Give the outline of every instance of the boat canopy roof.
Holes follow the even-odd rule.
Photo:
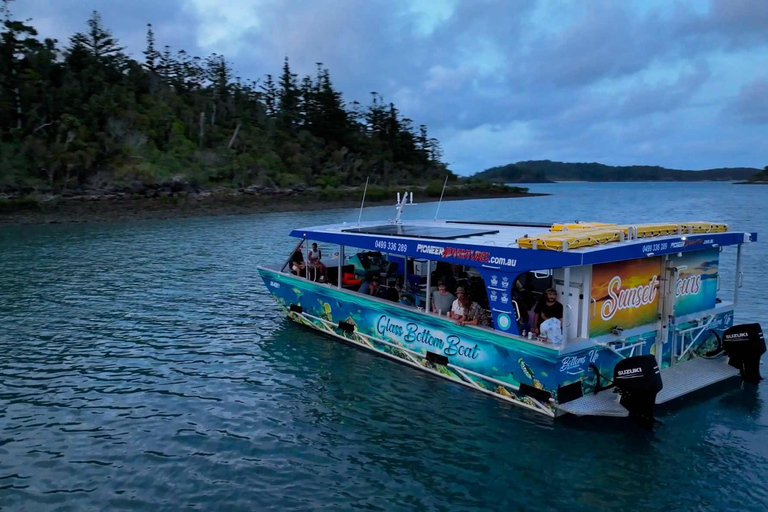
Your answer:
[[[757,241],[757,233],[728,231],[728,226],[721,223],[695,222],[624,225],[596,223],[546,224],[494,221],[441,221],[378,222],[348,223],[311,227],[293,230],[290,236],[325,243],[348,246],[397,255],[493,269],[514,273],[536,270],[587,265],[733,245]]]

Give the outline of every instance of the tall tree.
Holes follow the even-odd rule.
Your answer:
[[[283,68],[279,83],[280,115],[281,121],[284,127],[289,128],[295,125],[298,121],[299,95],[296,75],[291,72],[287,55],[284,60]]]
[[[21,22],[12,19],[10,8],[10,0],[4,0],[0,7],[3,17],[3,29],[0,35],[0,112],[6,112],[2,117],[6,119],[15,119],[15,127],[20,130],[23,126],[24,110],[22,97],[23,75],[28,66],[29,56],[41,47],[40,43],[35,38],[37,32],[33,27]],[[7,105],[13,105],[10,109]],[[9,110],[14,112],[10,115]]]
[[[268,115],[273,117],[277,115],[277,110],[278,92],[272,75],[267,74],[263,85],[259,86],[262,92],[267,114]]]
[[[154,33],[152,28],[152,24],[147,24],[147,30],[146,41],[147,45],[143,53],[145,57],[145,61],[144,65],[146,69],[153,73],[158,72],[158,65],[161,58],[160,52],[156,50]]]
[[[71,43],[73,47],[83,47],[96,58],[114,57],[118,56],[125,47],[120,46],[110,31],[102,26],[102,22],[100,13],[94,10],[91,17],[87,22],[89,30],[83,33],[77,33],[71,37]]]

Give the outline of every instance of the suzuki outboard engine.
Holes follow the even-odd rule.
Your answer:
[[[655,422],[653,414],[657,392],[662,390],[663,386],[657,362],[653,355],[643,355],[627,358],[618,362],[615,367],[613,382],[621,395],[620,404],[629,411],[631,417],[637,420],[641,425],[649,427]]]
[[[766,345],[761,327],[759,323],[736,325],[725,331],[723,337],[723,349],[729,356],[729,364],[734,367],[740,369],[742,378],[747,382],[757,384],[761,379],[759,368],[761,355],[766,352]]]

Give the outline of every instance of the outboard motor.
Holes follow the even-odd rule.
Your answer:
[[[657,393],[662,390],[663,386],[658,365],[654,355],[642,355],[623,359],[615,365],[613,382],[621,395],[620,404],[629,411],[630,415],[642,425],[646,427],[652,426],[654,422],[653,412]]]
[[[759,369],[761,355],[766,352],[766,345],[760,323],[753,323],[734,326],[725,331],[723,337],[723,349],[729,356],[729,364],[734,367],[740,369],[742,378],[747,382],[756,384],[762,379]]]

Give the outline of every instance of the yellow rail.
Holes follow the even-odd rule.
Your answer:
[[[628,239],[641,238],[647,238],[680,234],[688,234],[724,232],[728,230],[728,224],[698,221],[696,222],[643,224],[635,225],[622,225],[599,223],[568,223],[555,224],[550,228],[550,232],[533,236],[527,236],[517,239],[517,244],[522,248],[538,249],[559,251],[616,242]]]

